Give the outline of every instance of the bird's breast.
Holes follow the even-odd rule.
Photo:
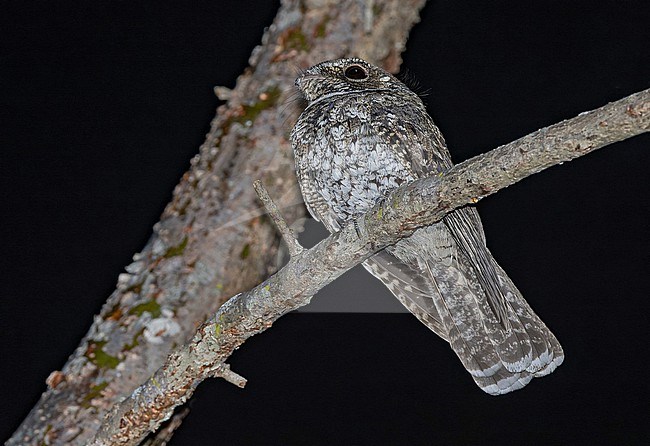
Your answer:
[[[303,190],[311,190],[319,194],[338,219],[344,221],[356,215],[366,212],[383,196],[404,182],[414,178],[410,168],[399,155],[399,141],[382,122],[375,110],[367,104],[349,101],[337,106],[331,104],[325,109],[321,108],[306,112],[296,127],[298,131],[294,137],[304,150],[296,150],[296,167],[302,170],[301,181]],[[309,203],[310,197],[304,199]]]

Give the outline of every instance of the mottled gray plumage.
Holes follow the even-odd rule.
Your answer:
[[[403,183],[448,170],[452,163],[442,135],[432,121],[419,97],[392,75],[359,59],[343,59],[321,63],[305,71],[295,82],[308,104],[291,133],[298,179],[308,211],[332,232],[337,231],[351,219],[367,211],[383,196]],[[385,284],[407,309],[432,330],[449,343],[477,384],[488,393],[497,395],[521,388],[533,378],[551,373],[563,361],[563,351],[555,337],[532,310],[486,248],[484,234],[478,214],[473,207],[465,207],[449,214],[440,222],[418,230],[410,237],[378,253],[364,263],[365,268]]]

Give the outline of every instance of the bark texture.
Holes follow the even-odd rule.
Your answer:
[[[158,369],[175,346],[185,344],[208,315],[212,314],[227,297],[254,286],[275,270],[279,253],[279,238],[260,206],[252,187],[253,180],[261,178],[291,222],[304,214],[294,177],[291,151],[285,137],[292,124],[292,112],[284,113],[297,70],[323,60],[353,55],[362,57],[395,72],[410,29],[419,19],[418,12],[425,0],[376,0],[372,2],[337,2],[325,0],[286,1],[250,58],[250,67],[240,77],[234,90],[219,88],[216,92],[229,103],[219,108],[208,135],[190,169],[181,180],[146,246],[120,276],[116,287],[80,344],[61,371],[54,371],[47,379],[48,389],[7,444],[12,445],[37,444],[87,445],[99,428],[108,410],[134,390]]]
[[[220,376],[240,386],[246,382],[224,363],[232,352],[251,336],[263,331],[284,314],[308,303],[316,292],[349,269],[378,251],[413,233],[415,229],[438,221],[454,209],[481,199],[544,169],[582,156],[606,145],[623,140],[650,130],[650,89],[546,128],[457,165],[443,175],[421,179],[397,189],[365,215],[309,250],[297,251],[286,266],[252,290],[235,296],[224,304],[209,321],[202,325],[189,343],[173,352],[163,367],[129,397],[117,406],[106,421],[92,445],[136,445],[150,431],[155,429],[172,414],[174,407],[186,401],[200,382],[207,377]]]

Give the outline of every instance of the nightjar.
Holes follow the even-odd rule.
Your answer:
[[[305,70],[295,82],[307,104],[291,133],[297,175],[304,200],[311,215],[323,223],[330,232],[337,231],[352,219],[367,211],[392,189],[415,179],[444,172],[453,166],[442,135],[431,119],[419,97],[393,75],[356,57],[324,62]],[[481,221],[475,208],[466,206],[448,214],[442,221],[416,231],[413,235],[378,253],[363,263],[364,267],[387,286],[402,304],[436,334],[448,342],[478,386],[487,393],[497,395],[520,389],[534,378],[550,374],[563,360],[563,350],[555,337],[530,307],[486,247]]]

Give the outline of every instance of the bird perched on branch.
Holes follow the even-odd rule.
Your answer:
[[[402,184],[430,175],[442,174],[452,167],[450,155],[440,132],[428,114],[420,98],[392,74],[357,58],[323,62],[304,71],[296,80],[296,85],[307,103],[291,134],[298,179],[304,200],[311,215],[323,223],[330,232],[338,231],[349,221],[369,210],[377,201]],[[478,386],[488,394],[499,395],[521,388],[537,377],[549,374],[563,361],[563,351],[556,338],[530,307],[487,249],[480,219],[475,208],[467,206],[449,213],[442,221],[417,230],[410,236],[376,254],[364,263],[364,267],[387,286],[402,304],[435,333],[448,342]]]

